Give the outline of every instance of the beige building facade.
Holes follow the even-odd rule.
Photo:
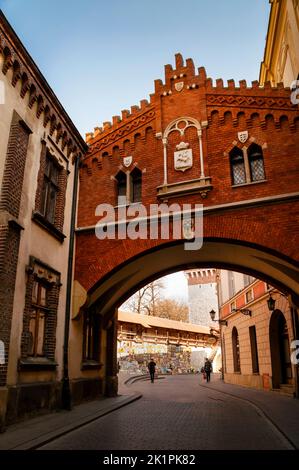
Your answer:
[[[73,193],[76,163],[87,149],[85,143],[50,87],[10,26],[1,12],[0,15],[0,82],[1,86],[0,117],[0,349],[3,353],[0,360],[0,428],[39,409],[52,409],[58,406],[61,399],[61,386],[63,374],[63,356],[68,277],[68,265]]]
[[[270,81],[272,85],[282,82],[285,87],[290,87],[293,81],[299,79],[299,0],[270,0],[271,8],[263,62],[262,61],[260,72],[260,84],[264,85],[265,82]]]
[[[296,366],[291,360],[293,351],[292,342],[296,336],[292,310],[287,297],[263,281],[251,278],[251,282],[244,286],[229,298],[225,298],[220,308],[220,316],[222,321],[221,332],[223,358],[224,378],[225,382],[266,390],[275,390],[292,395],[296,393]],[[230,276],[222,276],[222,282],[218,287],[224,291],[228,288],[223,280]],[[239,279],[244,275],[236,274]]]

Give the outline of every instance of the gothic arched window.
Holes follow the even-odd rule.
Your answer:
[[[262,148],[258,145],[254,143],[252,143],[248,149],[247,153],[248,155],[249,166],[250,166],[251,181],[255,181],[264,180],[265,178],[264,165]]]
[[[115,178],[116,179],[117,189],[117,196],[118,202],[119,204],[119,199],[121,198],[125,200],[126,199],[127,185],[127,178],[125,173],[121,171],[119,171]]]
[[[135,167],[133,171],[131,172],[130,177],[131,184],[130,193],[130,202],[134,203],[139,202],[141,201],[142,195],[142,174],[141,170],[136,167]]]
[[[231,171],[233,185],[237,185],[241,184],[246,183],[246,175],[245,168],[243,151],[239,148],[238,147],[234,147],[230,153],[230,157]]]

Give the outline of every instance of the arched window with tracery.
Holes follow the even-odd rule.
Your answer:
[[[142,194],[142,174],[141,170],[136,167],[135,167],[133,171],[131,172],[130,177],[131,184],[130,191],[130,202],[134,203],[139,202],[141,202]]]
[[[119,199],[126,199],[127,187],[127,179],[126,175],[123,171],[119,171],[116,176],[115,178],[116,180],[117,192],[116,190],[117,196],[117,202],[119,202]]]
[[[264,180],[265,178],[264,164],[262,148],[258,145],[254,143],[252,143],[249,147],[247,151],[251,177],[251,181],[257,181]]]
[[[230,159],[231,169],[232,181],[233,185],[237,185],[246,183],[246,176],[243,151],[239,148],[238,147],[234,147],[230,153]]]

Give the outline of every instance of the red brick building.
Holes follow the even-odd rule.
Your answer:
[[[104,384],[115,384],[115,342],[116,320],[115,309],[139,287],[164,274],[178,270],[202,267],[217,267],[240,271],[269,281],[275,286],[291,295],[294,308],[298,303],[299,288],[298,284],[299,200],[298,182],[299,168],[299,108],[290,102],[290,90],[280,85],[274,88],[268,82],[261,88],[257,80],[249,86],[244,80],[237,84],[229,80],[226,87],[221,79],[214,81],[207,77],[205,69],[201,67],[196,71],[192,59],[184,61],[181,55],[177,53],[175,67],[165,65],[165,81],[155,80],[155,92],[150,95],[150,101],[142,100],[139,105],[123,112],[87,136],[89,151],[81,167],[78,217],[76,237],[75,297],[74,316],[78,321],[71,324],[71,336],[76,347],[76,357],[71,366],[73,377],[85,380],[101,379]],[[107,203],[116,207],[119,195],[124,197],[125,206],[134,212],[140,202],[147,207],[154,203],[204,204],[204,243],[200,250],[186,251],[181,240],[149,239],[131,239],[99,240],[95,235],[95,227],[100,218],[95,212],[98,204]],[[101,321],[102,357],[97,347],[92,359],[105,365],[100,372],[89,373],[88,378],[78,365],[82,357],[78,347],[84,326],[84,317],[90,318],[91,312]]]

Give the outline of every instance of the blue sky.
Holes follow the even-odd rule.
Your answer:
[[[192,57],[196,66],[205,66],[209,77],[252,81],[258,78],[260,63],[263,57],[269,12],[269,0],[112,0],[108,1],[96,0],[0,0],[0,6],[76,125],[83,135],[132,105],[137,104],[153,91],[153,79],[164,77],[164,64],[174,63],[174,53],[181,52],[185,58]]]

